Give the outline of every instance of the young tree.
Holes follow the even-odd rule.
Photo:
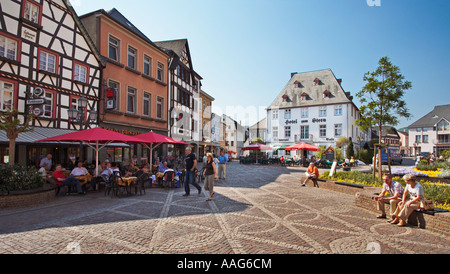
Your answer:
[[[0,130],[4,130],[9,140],[9,165],[15,165],[15,148],[16,140],[19,134],[23,132],[31,131],[30,124],[31,120],[33,119],[33,115],[31,114],[27,116],[25,121],[23,125],[21,125],[21,121],[17,117],[19,113],[18,110],[12,109],[14,110],[9,110],[5,112],[0,112]]]
[[[403,98],[405,91],[412,87],[412,83],[405,80],[405,78],[400,72],[399,67],[393,65],[388,57],[383,57],[378,61],[379,67],[373,72],[367,72],[364,76],[363,80],[367,82],[361,91],[355,94],[362,104],[360,111],[362,118],[356,121],[356,125],[360,126],[361,130],[366,130],[378,125],[380,134],[381,135],[383,125],[390,125],[395,126],[399,124],[399,117],[410,118],[411,116]],[[381,157],[380,155],[379,168],[381,174]],[[383,142],[380,135],[379,142],[379,146]]]

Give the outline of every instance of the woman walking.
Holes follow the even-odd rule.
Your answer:
[[[206,201],[211,201],[214,194],[215,194],[214,189],[214,179],[219,180],[218,175],[215,163],[214,162],[213,156],[211,153],[207,153],[207,159],[205,163],[205,170],[203,175],[205,176],[205,184],[204,186],[205,190],[209,191],[210,193],[209,197]]]

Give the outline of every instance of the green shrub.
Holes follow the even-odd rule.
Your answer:
[[[38,170],[34,167],[25,167],[18,165],[11,166],[7,164],[2,164],[4,165],[0,165],[0,192],[32,190],[41,187],[45,184],[45,180],[39,175]]]
[[[425,198],[433,200],[438,207],[443,209],[450,210],[450,185],[443,183],[434,183],[426,181],[421,180],[420,183],[424,190]],[[344,171],[338,171],[331,179],[344,182],[367,185],[381,188],[383,184],[382,180],[376,177],[375,181],[372,180],[372,174],[368,173],[364,173],[357,171],[352,171],[348,172]],[[406,182],[400,177],[395,177],[392,179],[400,183],[406,188]],[[329,179],[329,170],[321,174],[320,178],[325,179]]]

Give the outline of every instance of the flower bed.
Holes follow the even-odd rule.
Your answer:
[[[446,210],[450,210],[450,185],[443,183],[435,183],[428,181],[420,180],[420,183],[424,189],[425,197],[434,201],[437,208]],[[348,172],[340,171],[335,174],[331,179],[340,182],[346,182],[350,183],[366,185],[381,188],[383,183],[379,178],[376,178],[374,182],[372,179],[372,174],[363,173],[358,171],[354,171]],[[392,179],[397,181],[405,187],[407,183],[399,176]],[[325,172],[319,177],[322,179],[329,179],[329,172]],[[415,170],[410,172],[416,172]]]

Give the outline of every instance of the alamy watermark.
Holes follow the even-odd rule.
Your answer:
[[[377,7],[381,6],[381,0],[366,0],[367,5],[371,7],[377,6]]]

